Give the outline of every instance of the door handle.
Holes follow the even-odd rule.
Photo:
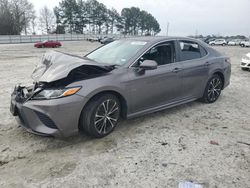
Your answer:
[[[206,62],[205,65],[205,66],[209,66],[211,63],[210,62]]]
[[[176,73],[182,70],[183,69],[177,67],[173,69],[172,72]]]

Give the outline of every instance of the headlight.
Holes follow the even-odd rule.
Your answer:
[[[35,99],[55,99],[57,98],[69,96],[74,94],[78,92],[81,88],[82,87],[75,87],[73,88],[56,89],[45,89],[38,93],[32,98]]]

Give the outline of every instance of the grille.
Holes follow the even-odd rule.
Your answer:
[[[53,129],[57,129],[57,128],[54,122],[46,115],[42,113],[35,111],[37,112],[35,112],[42,123],[46,126]]]
[[[241,63],[242,66],[243,64],[243,66],[247,64],[245,63]]]

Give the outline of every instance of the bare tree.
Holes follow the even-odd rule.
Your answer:
[[[0,35],[8,35],[13,33],[13,23],[14,25],[13,15],[11,11],[10,10],[11,5],[10,4],[8,0],[0,0],[0,21],[1,19],[0,24]]]
[[[35,33],[36,35],[36,29],[35,31],[36,24],[36,20],[37,18],[35,14],[31,17],[31,28],[33,36]]]
[[[11,0],[10,2],[11,6],[11,10],[13,17],[13,23],[14,21],[13,28],[13,34],[20,34],[24,29],[25,34],[27,34],[27,30],[31,21],[32,16],[36,15],[35,14],[34,7],[32,3],[28,2],[28,0]]]
[[[48,34],[51,33],[55,26],[55,16],[52,10],[51,10],[46,6],[44,6],[41,10],[40,8],[40,13],[39,18],[40,26],[43,33],[44,31]]]

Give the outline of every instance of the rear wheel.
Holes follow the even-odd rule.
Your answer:
[[[100,138],[105,136],[111,133],[115,128],[118,122],[120,115],[120,103],[117,97],[111,94],[106,94],[99,96],[92,99],[83,110],[81,114],[80,121],[80,130],[82,130],[87,134],[91,136],[96,138]]]
[[[218,75],[216,74],[212,76],[207,83],[203,96],[201,99],[202,102],[208,103],[212,103],[216,101],[219,97],[220,96],[223,85],[223,83],[221,77]]]

